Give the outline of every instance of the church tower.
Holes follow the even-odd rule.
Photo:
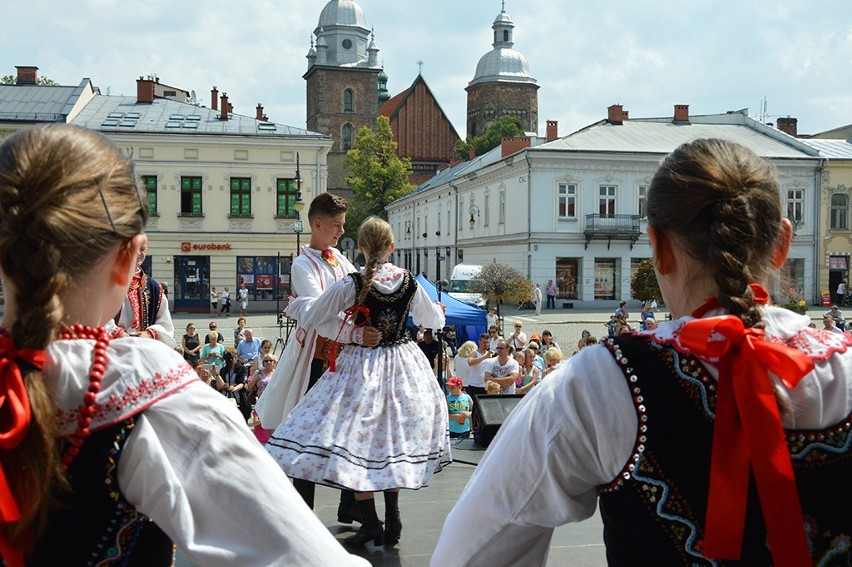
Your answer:
[[[501,12],[496,18],[492,26],[494,36],[493,49],[481,57],[478,63],[474,77],[466,88],[468,94],[467,109],[467,135],[473,137],[480,136],[496,120],[507,115],[516,117],[521,128],[526,132],[537,132],[538,109],[537,98],[538,82],[532,77],[527,60],[523,54],[513,48],[513,31],[514,25],[506,11],[504,0]]]
[[[380,104],[380,78],[386,86],[387,76],[380,77],[382,69],[378,61],[378,49],[360,6],[353,0],[329,0],[322,10],[307,57],[309,70],[303,75],[307,87],[306,122],[307,130],[328,134],[335,140],[328,156],[328,191],[348,199],[352,193],[347,187],[342,159],[355,141],[355,133],[362,126],[374,127]]]

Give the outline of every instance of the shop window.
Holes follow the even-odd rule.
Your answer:
[[[616,287],[617,277],[617,264],[616,259],[612,259],[596,258],[594,268],[594,300],[612,300],[617,298],[617,291]]]
[[[244,282],[249,292],[249,298],[255,300],[265,300],[286,299],[290,293],[290,269],[292,260],[290,256],[238,256],[236,260],[237,272],[237,287]],[[276,288],[278,293],[276,297]]]
[[[556,258],[556,279],[555,283],[558,289],[558,298],[563,299],[578,299],[579,263],[579,258]]]

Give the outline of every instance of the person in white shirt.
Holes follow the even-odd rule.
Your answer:
[[[431,560],[433,566],[545,565],[554,527],[590,517],[600,503],[609,564],[685,565],[735,562],[745,565],[815,565],[850,550],[844,543],[852,531],[851,499],[846,488],[852,449],[852,336],[810,328],[810,319],[772,305],[764,285],[785,263],[793,235],[792,224],[782,215],[779,185],[773,165],[743,146],[728,141],[699,139],[681,146],[664,159],[647,193],[648,235],[663,299],[674,318],[653,330],[607,338],[600,344],[589,346],[563,364],[511,411],[446,521]],[[507,472],[521,464],[526,481],[503,489]]]
[[[286,316],[296,321],[297,325],[262,396],[257,402],[255,410],[265,429],[273,430],[283,422],[309,389],[318,381],[327,366],[330,351],[335,342],[341,345],[352,343],[375,346],[381,338],[381,333],[371,326],[357,328],[350,324],[341,325],[342,320],[315,327],[304,324],[313,306],[323,292],[348,274],[356,271],[352,263],[334,247],[343,234],[347,205],[345,200],[329,193],[322,193],[313,199],[308,210],[308,219],[311,230],[309,246],[303,246],[291,267],[291,296],[285,311]],[[337,519],[342,523],[349,523],[360,518],[351,492],[343,491]],[[294,485],[309,506],[313,508],[315,489],[314,484],[302,479],[295,479]]]
[[[521,322],[514,322],[514,332],[506,339],[510,346],[516,351],[523,350],[527,342],[527,334],[522,331],[523,326]]]
[[[240,315],[245,317],[248,304],[248,290],[244,282],[242,282],[238,291],[239,298],[240,304]]]
[[[497,356],[492,358],[489,362],[484,377],[486,382],[491,381],[498,383],[501,387],[500,394],[514,394],[516,389],[516,384],[519,374],[519,367],[518,363],[509,353],[508,343],[504,340],[499,342],[497,349]]]
[[[495,327],[499,329],[499,318],[497,312],[497,307],[490,307],[486,316],[487,328]]]
[[[535,307],[536,315],[541,315],[542,303],[542,292],[541,288],[540,283],[536,283],[532,295],[532,301]]]
[[[472,352],[468,358],[467,391],[472,397],[475,405],[475,395],[485,395],[485,375],[488,368],[487,362],[494,356],[496,351],[489,350],[489,335],[483,332],[479,337],[479,341],[478,348]]]
[[[499,330],[497,326],[493,326],[489,328],[489,341],[488,350],[496,353],[496,348],[499,341],[503,340],[503,337],[499,334]]]

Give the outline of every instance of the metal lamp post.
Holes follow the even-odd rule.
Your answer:
[[[300,156],[297,151],[297,160],[295,176],[296,188],[296,198],[293,206],[296,212],[296,218],[294,222],[294,231],[296,235],[296,254],[294,260],[300,253],[300,235],[303,230],[303,223],[300,217],[300,213],[304,208],[304,203],[301,197],[301,185],[302,179],[300,171]]]

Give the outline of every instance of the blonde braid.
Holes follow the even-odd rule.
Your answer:
[[[65,322],[64,294],[72,285],[83,285],[93,268],[116,249],[126,247],[134,236],[143,232],[148,210],[137,192],[131,164],[113,144],[97,133],[68,125],[52,124],[23,130],[8,138],[0,148],[0,268],[8,285],[7,293],[15,307],[15,317],[9,329],[16,348],[46,349],[54,338],[55,331]],[[4,527],[12,543],[26,551],[27,544],[37,540],[51,500],[67,483],[59,455],[60,445],[55,408],[41,371],[24,365],[21,369],[31,408],[30,426],[25,438],[16,448],[0,451],[0,460],[21,512],[21,521]]]
[[[358,235],[358,242],[364,252],[366,259],[365,272],[361,288],[356,301],[356,305],[363,305],[371,287],[379,259],[388,252],[393,244],[393,235],[390,225],[385,221],[377,217],[373,216],[365,220],[359,228]]]

